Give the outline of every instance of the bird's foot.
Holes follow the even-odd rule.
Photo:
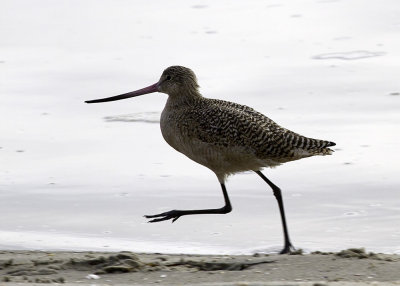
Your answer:
[[[286,243],[288,244],[285,244],[284,248],[281,250],[279,254],[293,254],[297,252],[297,251],[291,243]]]
[[[163,221],[172,219],[172,222],[174,222],[182,215],[183,215],[182,211],[176,210],[172,210],[170,211],[154,215],[146,215],[143,217],[150,219],[152,219],[147,222],[151,223]]]

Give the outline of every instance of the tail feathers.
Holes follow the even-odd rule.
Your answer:
[[[330,155],[335,151],[329,148],[325,148],[317,151],[316,149],[315,155]]]
[[[335,151],[327,147],[331,147],[336,145],[336,143],[329,141],[314,139],[310,139],[310,141],[314,141],[306,150],[313,154],[314,155],[330,155]]]
[[[297,157],[302,158],[317,155],[331,155],[334,151],[328,147],[336,146],[336,143],[329,141],[310,138],[303,136],[293,132],[289,131],[284,136],[285,140],[284,141],[289,147],[293,152],[293,156],[297,158]]]
[[[336,146],[336,143],[334,142],[329,141],[324,141],[326,142],[327,142],[326,148],[327,147]]]

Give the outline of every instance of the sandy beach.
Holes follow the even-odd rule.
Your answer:
[[[157,284],[162,285],[307,285],[348,285],[343,282],[356,282],[369,284],[373,282],[381,282],[372,285],[387,285],[382,282],[394,284],[400,282],[400,255],[395,255],[368,253],[363,249],[349,249],[334,253],[315,252],[310,254],[283,255],[271,254],[256,254],[249,256],[202,255],[186,255],[146,254],[127,252],[70,252],[28,251],[0,251],[0,269],[1,285],[10,285],[14,283],[54,283],[112,285],[118,284],[141,285]]]

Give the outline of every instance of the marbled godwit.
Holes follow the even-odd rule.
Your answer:
[[[286,162],[316,155],[330,155],[333,151],[327,147],[336,145],[332,142],[305,137],[281,127],[269,118],[247,106],[221,100],[204,98],[199,92],[196,76],[191,69],[180,66],[171,66],[165,70],[157,83],[142,89],[121,95],[101,99],[86,101],[88,103],[95,103],[119,100],[155,92],[160,92],[168,94],[168,100],[162,113],[160,123],[162,134],[168,144],[194,161],[210,169],[216,174],[221,186],[225,202],[223,208],[213,209],[187,210],[174,210],[154,215],[148,215],[144,216],[152,220],[148,222],[158,222],[168,220],[176,221],[180,217],[185,215],[206,214],[225,214],[231,212],[232,208],[225,185],[226,176],[239,172],[253,171],[259,175],[272,189],[277,200],[280,212],[284,236],[284,247],[280,253],[290,253],[294,248],[289,238],[282,197],[280,189],[261,173],[262,167],[274,167]]]

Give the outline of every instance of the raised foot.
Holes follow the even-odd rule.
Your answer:
[[[170,211],[154,215],[146,215],[143,217],[150,219],[152,219],[147,222],[151,223],[163,221],[167,220],[172,219],[172,222],[175,222],[179,217],[183,215],[183,212],[178,210],[172,210]]]
[[[297,252],[297,251],[291,243],[287,244],[286,244],[284,248],[281,250],[279,254],[293,254]]]
[[[229,213],[232,209],[231,205],[229,204],[228,204],[223,207],[218,209],[211,209],[189,210],[173,210],[166,212],[154,215],[145,215],[144,217],[151,219],[150,223],[163,221],[171,219],[173,223],[174,222],[180,217],[186,215],[210,214],[224,214]]]

